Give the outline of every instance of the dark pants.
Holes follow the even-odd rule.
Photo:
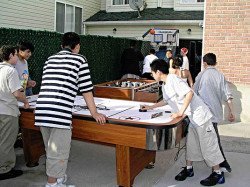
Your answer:
[[[223,157],[226,161],[226,158],[223,151],[221,144],[220,137],[218,130],[218,126],[217,128],[218,124],[217,123],[213,123],[213,126],[216,132],[218,140],[219,147],[223,156]]]

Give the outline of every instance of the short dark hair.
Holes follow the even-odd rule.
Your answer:
[[[15,46],[7,45],[3,45],[0,49],[0,60],[2,61],[6,61],[10,60],[9,56],[11,55],[9,54],[15,55],[16,50],[17,52],[17,47]]]
[[[172,50],[170,49],[169,49],[165,52],[171,52],[169,53],[173,54]]]
[[[62,47],[64,47],[68,46],[72,49],[73,49],[77,46],[76,45],[80,44],[80,37],[77,33],[73,32],[68,32],[64,34],[62,38]]]
[[[150,54],[155,54],[155,49],[150,49]]]
[[[208,53],[206,54],[205,54],[203,58],[203,62],[205,62],[209,65],[213,65],[212,66],[216,65],[217,61],[216,59],[216,55],[213,53]]]
[[[177,56],[173,58],[173,61],[172,68],[176,69],[181,67],[183,64],[183,57],[179,55],[177,55]]]
[[[135,47],[137,42],[135,41],[137,40],[131,40],[130,43],[130,47]]]
[[[169,66],[168,62],[167,64],[165,60],[161,59],[157,59],[153,61],[150,65],[151,69],[153,72],[157,72],[157,70],[158,70],[165,74],[169,74]]]
[[[24,51],[29,49],[32,53],[34,50],[34,46],[31,42],[27,41],[19,41],[17,45],[19,50]]]

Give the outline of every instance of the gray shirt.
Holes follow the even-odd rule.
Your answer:
[[[233,98],[232,94],[229,89],[228,84],[223,74],[218,71],[215,67],[210,66],[198,74],[194,86],[194,90],[202,99],[209,108],[213,115],[212,122],[216,123],[220,123],[223,119],[223,113],[222,102],[227,100]]]
[[[29,73],[28,66],[28,64],[26,60],[25,59],[21,60],[20,59],[19,57],[18,60],[15,66],[16,70],[17,70],[20,81],[24,80],[23,79],[23,75],[25,72],[25,71],[27,72],[29,76],[28,80],[31,80]],[[26,96],[28,96],[33,95],[32,90],[32,88],[26,88]]]
[[[22,80],[23,78],[23,76],[22,76],[25,71],[27,71],[29,75],[28,66],[28,64],[26,60],[23,60],[23,61],[18,58],[18,60],[15,66],[16,69],[18,73],[19,79]]]
[[[15,68],[11,65],[9,63],[3,62],[4,63],[0,63],[0,114],[10,115],[13,116],[17,117],[20,113],[18,107],[18,105],[17,100],[13,94],[13,92],[14,92],[22,88],[19,80],[18,74]]]

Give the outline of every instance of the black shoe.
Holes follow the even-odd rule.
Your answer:
[[[14,145],[14,148],[23,148],[23,144],[22,139],[17,139]]]
[[[220,174],[215,173],[217,172],[213,172],[209,177],[201,181],[200,182],[201,185],[208,186],[213,186],[217,184],[221,184],[225,183],[224,173],[223,172]]]
[[[228,160],[224,160],[223,162],[219,164],[220,168],[225,172],[231,172],[232,170],[230,166],[227,161]]]
[[[23,171],[21,170],[17,170],[14,169],[10,170],[10,171],[6,173],[0,174],[0,180],[3,180],[17,177],[23,174]]]
[[[188,177],[193,177],[194,175],[193,168],[189,169],[186,168],[188,167],[183,167],[183,169],[175,178],[175,180],[179,181],[183,181]]]

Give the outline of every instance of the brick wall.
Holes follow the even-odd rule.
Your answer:
[[[217,67],[226,77],[230,82],[234,83],[238,83],[250,85],[250,0],[205,0],[206,6],[205,24],[203,29],[205,29],[204,40],[204,53],[212,52],[216,54],[218,63]]]

